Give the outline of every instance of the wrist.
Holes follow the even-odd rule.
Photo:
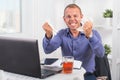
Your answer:
[[[91,39],[93,35],[92,31],[89,36],[85,36],[89,39],[90,37]]]
[[[90,33],[89,37],[90,39],[93,35],[92,31],[91,34]]]
[[[50,34],[45,34],[45,35],[47,39],[51,39],[52,38],[52,34],[48,35]]]

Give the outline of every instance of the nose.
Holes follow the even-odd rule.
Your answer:
[[[75,18],[73,16],[69,19],[71,20],[74,20]]]

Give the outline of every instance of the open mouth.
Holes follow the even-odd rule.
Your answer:
[[[75,26],[76,24],[75,23],[71,23],[71,26]]]

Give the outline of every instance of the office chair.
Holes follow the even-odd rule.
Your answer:
[[[95,65],[96,63],[95,68],[96,69],[94,73],[96,75],[97,79],[98,80],[111,80],[111,75],[110,68],[108,60],[107,55],[104,55],[104,57],[97,57],[96,55],[95,60]]]

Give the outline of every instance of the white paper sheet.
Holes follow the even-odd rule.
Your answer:
[[[82,62],[77,60],[74,60],[73,68],[78,69],[80,69],[82,64]],[[51,66],[55,66],[62,67],[62,61],[63,60],[59,59],[57,61],[52,64],[51,65]]]

